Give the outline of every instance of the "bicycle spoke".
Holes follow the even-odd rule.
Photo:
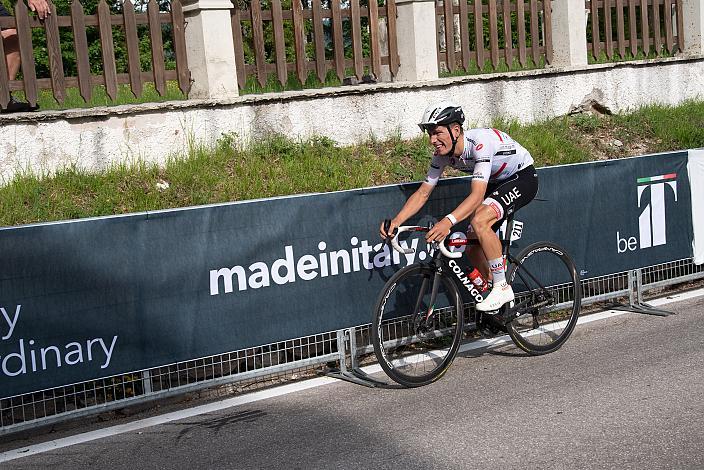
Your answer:
[[[576,322],[580,310],[581,292],[574,266],[571,260],[560,248],[548,243],[538,243],[527,247],[515,261],[508,276],[516,294],[516,306],[509,311],[514,318],[507,326],[509,334],[517,345],[531,354],[543,354],[559,348],[569,336]]]
[[[403,385],[412,386],[422,385],[436,379],[446,370],[453,358],[461,338],[462,320],[458,314],[460,310],[459,297],[453,282],[435,272],[415,265],[396,274],[387,284],[387,288],[378,303],[375,315],[375,325],[372,336],[376,352],[382,366],[390,377]]]

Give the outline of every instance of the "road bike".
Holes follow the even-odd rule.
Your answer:
[[[456,248],[479,243],[474,239],[448,237],[441,243],[431,243],[426,260],[409,265],[396,272],[386,283],[375,305],[371,333],[375,354],[382,368],[391,379],[404,386],[411,387],[426,385],[440,378],[447,370],[457,354],[464,333],[506,331],[516,345],[530,355],[548,354],[561,347],[569,337],[577,322],[581,306],[581,284],[574,262],[564,249],[551,242],[536,242],[526,247],[515,257],[510,252],[511,243],[520,237],[523,225],[509,216],[501,237],[502,251],[507,264],[507,279],[515,292],[515,300],[494,313],[483,313],[473,307],[490,292],[480,290],[468,275],[474,268],[460,260],[464,254]],[[431,226],[401,226],[389,241],[394,250],[407,254],[415,252],[399,236],[430,231]]]

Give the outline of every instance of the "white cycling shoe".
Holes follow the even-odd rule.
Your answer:
[[[511,286],[505,282],[501,282],[493,287],[488,296],[481,302],[476,305],[476,309],[483,312],[491,312],[496,311],[502,307],[505,304],[514,300],[514,293]]]

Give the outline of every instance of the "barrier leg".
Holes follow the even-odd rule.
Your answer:
[[[146,370],[142,372],[142,379],[144,395],[148,395],[152,393],[152,384],[149,370]]]
[[[340,356],[339,362],[340,362],[339,368],[328,368],[322,372],[324,375],[369,387],[388,386],[386,382],[377,380],[371,377],[359,368],[357,357],[356,338],[356,332],[354,327],[349,329],[337,331],[338,349]],[[346,349],[348,342],[350,346],[351,368],[348,370],[346,362]]]
[[[657,316],[668,316],[676,313],[651,306],[643,301],[642,292],[642,272],[640,268],[639,269],[628,271],[629,304],[617,303],[611,306],[612,309]]]

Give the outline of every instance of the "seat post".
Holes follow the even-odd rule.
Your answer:
[[[502,253],[505,258],[508,254],[509,249],[511,242],[511,235],[513,231],[514,221],[515,212],[507,217],[506,222],[506,228],[503,237],[501,241],[502,247]]]

